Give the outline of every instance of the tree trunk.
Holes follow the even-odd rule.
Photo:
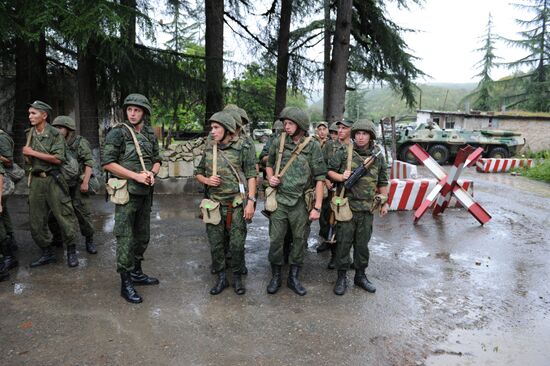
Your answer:
[[[99,148],[99,121],[97,107],[97,91],[96,68],[96,52],[95,41],[91,39],[84,49],[78,49],[77,63],[78,61],[77,78],[79,110],[80,134],[90,142],[92,149]]]
[[[220,111],[223,107],[223,31],[224,25],[223,21],[224,5],[224,0],[205,0],[205,19],[206,23],[205,40],[206,76],[206,105],[205,126],[209,117],[216,112]]]
[[[275,98],[275,108],[274,113],[276,119],[286,104],[289,60],[289,47],[290,29],[293,1],[294,0],[282,0],[281,3],[280,20],[280,24],[278,38],[277,71]]]
[[[38,99],[50,104],[52,102],[48,100],[46,62],[46,43],[44,33],[42,33],[38,42],[33,42],[29,43],[25,40],[20,38],[16,39],[15,61],[16,65],[15,99],[14,118],[12,129],[15,146],[14,157],[16,162],[22,163],[23,159],[21,152],[23,147],[26,143],[25,130],[30,127],[28,116],[28,104]]]
[[[330,74],[331,74],[329,95],[328,102],[328,122],[332,122],[342,119],[344,115],[346,84],[346,79],[348,67],[351,25],[352,13],[352,0],[338,0],[336,24],[333,46],[333,51]]]
[[[330,64],[331,40],[332,26],[330,16],[330,4],[331,0],[324,0],[324,67],[323,76],[324,80],[323,99],[323,119],[328,122],[328,103],[330,87]]]
[[[136,42],[136,14],[135,14],[137,5],[135,0],[121,0],[121,5],[126,6],[134,12],[129,16],[128,21],[122,28],[121,31],[122,36],[129,45],[134,46]],[[130,92],[128,81],[132,77],[127,75],[121,78],[122,81],[120,87],[120,97],[122,101]],[[120,70],[121,73],[127,73],[130,68],[126,69]]]

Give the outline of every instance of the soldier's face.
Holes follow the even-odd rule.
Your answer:
[[[317,134],[319,137],[319,138],[323,140],[327,138],[328,133],[328,129],[323,125],[317,127]]]
[[[350,137],[350,132],[351,128],[346,126],[342,124],[339,124],[338,127],[338,137],[341,141],[345,140]]]
[[[211,122],[211,132],[210,132],[212,137],[215,141],[219,142],[223,140],[225,134],[225,130],[223,126],[220,124],[215,122]]]
[[[31,107],[30,107],[28,111],[29,116],[29,120],[32,126],[35,126],[46,121],[47,117],[47,112]]]
[[[126,109],[126,111],[127,117],[130,122],[131,123],[135,125],[140,123],[142,119],[144,114],[144,110],[142,108],[135,106],[129,105]]]
[[[292,136],[295,134],[298,128],[298,125],[294,122],[290,120],[286,119],[283,122],[284,129],[287,134],[287,135]]]
[[[331,139],[334,141],[338,139],[338,132],[335,131],[331,131],[330,134]]]
[[[67,137],[68,133],[68,129],[64,127],[62,127],[56,126],[59,131],[63,137]]]
[[[355,133],[354,140],[355,142],[358,147],[363,147],[367,146],[370,141],[370,135],[368,132],[364,131],[358,131]]]

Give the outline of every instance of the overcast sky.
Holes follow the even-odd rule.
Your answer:
[[[400,26],[420,30],[416,33],[407,33],[404,37],[413,54],[422,59],[415,63],[422,71],[432,76],[425,81],[432,82],[477,82],[475,64],[482,59],[483,53],[473,51],[482,46],[481,37],[485,35],[489,12],[493,19],[493,33],[503,37],[517,39],[517,32],[523,30],[516,24],[515,19],[531,19],[532,15],[515,7],[505,0],[426,0],[422,7],[412,5],[409,10],[399,10],[394,6],[388,6],[388,16]],[[499,40],[495,45],[495,54],[503,58],[500,62],[515,61],[524,55],[525,51],[507,45]],[[508,75],[511,71],[501,67],[492,72],[493,80]]]

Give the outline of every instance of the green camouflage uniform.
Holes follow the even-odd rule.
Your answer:
[[[152,201],[153,188],[130,179],[128,179],[129,202],[123,205],[116,205],[115,212],[115,222],[114,233],[117,239],[117,272],[129,272],[134,270],[134,260],[142,260],[150,239],[150,216]],[[110,163],[116,163],[133,172],[139,172],[143,171],[130,131],[120,123],[107,134],[102,152],[101,164],[104,166]],[[151,126],[144,124],[140,133],[135,131],[143,156],[145,166],[149,172],[155,163],[161,163],[157,139]],[[123,122],[133,129],[132,123]]]
[[[94,232],[89,205],[89,194],[80,192],[80,181],[75,181],[69,184],[69,190],[73,206],[79,226],[81,234],[87,238],[93,236]],[[88,140],[81,136],[73,134],[66,142],[68,153],[72,155],[78,161],[79,167],[79,177],[83,176],[86,165],[93,168],[94,163],[91,148]],[[59,229],[57,224],[50,216],[50,229],[54,236],[54,243],[58,237]]]
[[[63,242],[67,247],[75,244],[76,227],[77,222],[68,192],[64,191],[67,185],[59,170],[60,166],[30,156],[32,167],[32,176],[29,191],[29,204],[31,235],[36,244],[42,248],[48,248],[52,240],[52,236],[48,227],[48,218],[51,211],[60,227]],[[66,146],[64,138],[55,127],[46,124],[43,132],[39,135],[34,128],[30,146],[36,151],[52,155],[64,162],[66,158]],[[45,177],[40,176],[41,173],[47,173]]]
[[[6,224],[4,215],[0,215],[0,254],[2,254],[6,253],[7,248],[8,244],[8,229]],[[5,171],[2,162],[0,162],[0,175],[1,175],[5,177]],[[5,201],[6,197],[2,195],[2,208],[3,212],[4,212],[6,205],[5,206]],[[0,146],[2,143],[2,141],[0,141]],[[0,261],[0,266],[2,266],[2,264]]]
[[[246,185],[247,180],[256,177],[255,158],[254,146],[250,146],[248,140],[242,137],[237,137],[225,145],[219,145],[217,162],[218,166],[217,174],[222,180],[221,186],[216,187],[208,186],[208,198],[215,201],[220,202],[221,212],[221,221],[218,225],[205,224],[211,252],[213,270],[217,273],[224,271],[226,267],[224,248],[228,245],[232,254],[230,263],[232,273],[241,273],[245,266],[245,256],[246,224],[244,218],[243,205],[247,203],[242,201],[240,195],[239,184],[238,180],[224,157],[230,162],[240,175],[240,180]],[[212,174],[213,162],[212,147],[210,143],[205,149],[200,162],[195,171],[195,175],[202,175],[209,178]],[[229,228],[227,228],[227,220],[228,212],[231,212],[232,219]]]
[[[354,257],[353,262],[356,270],[362,270],[368,266],[369,258],[368,243],[371,237],[372,231],[373,215],[370,211],[378,188],[388,186],[388,178],[385,161],[382,155],[379,155],[375,162],[364,176],[359,179],[350,190],[346,192],[353,215],[352,221],[346,222],[338,222],[336,230],[336,269],[341,270],[348,270],[350,266],[350,248],[354,247]],[[347,163],[347,149],[343,146],[330,158],[328,169],[341,174],[345,171]],[[362,149],[354,146],[351,170],[356,169],[372,153],[371,149]]]
[[[0,155],[8,159],[13,163],[13,157],[14,143],[12,138],[4,131],[0,130]],[[0,215],[0,221],[1,219],[7,236],[14,237],[14,232],[12,223],[7,206],[8,196],[2,196],[2,207],[3,209]]]
[[[307,234],[309,212],[307,211],[303,193],[308,189],[314,187],[316,181],[323,181],[326,174],[326,167],[318,141],[312,140],[302,151],[282,178],[281,183],[277,188],[277,209],[270,215],[270,243],[269,260],[271,264],[281,266],[283,262],[283,246],[286,233],[290,229],[293,236],[289,259],[290,264],[299,266],[303,264]],[[291,137],[287,136],[285,142],[281,163],[281,170],[290,159],[293,150],[305,140],[304,136],[296,145]],[[273,168],[276,162],[280,138],[278,136],[273,142],[270,148],[267,166]]]
[[[330,203],[330,195],[323,199],[321,213],[319,220],[319,225],[320,227],[319,232],[319,236],[326,239],[331,240],[328,238],[329,232]],[[334,141],[329,138],[325,143],[322,148],[323,157],[325,162],[327,166],[330,158],[338,149],[342,144],[338,140]]]

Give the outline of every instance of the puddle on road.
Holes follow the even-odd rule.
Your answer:
[[[511,328],[502,324],[494,324],[485,329],[477,330],[457,330],[451,333],[445,343],[437,347],[427,359],[425,366],[449,366],[458,365],[462,366],[487,365],[516,365],[545,366],[549,364],[550,352],[548,348],[548,341],[550,337],[550,318],[542,317],[519,323]],[[502,329],[511,329],[503,332]]]
[[[15,283],[14,286],[14,294],[17,295],[21,295],[28,287],[28,285],[23,283]]]

